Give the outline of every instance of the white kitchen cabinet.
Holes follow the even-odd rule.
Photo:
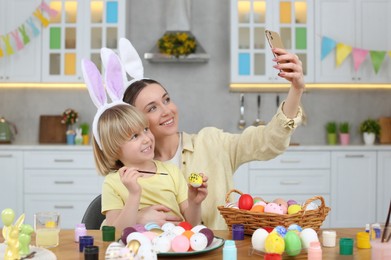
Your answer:
[[[26,219],[27,223],[32,223],[33,219],[34,213],[38,211],[58,211],[61,215],[61,228],[73,229],[77,223],[80,223],[85,211],[92,200],[101,193],[101,189],[103,178],[99,176],[95,169],[93,154],[91,150],[80,151],[67,149],[63,151],[56,150],[24,151],[24,195]]]
[[[13,50],[13,54],[7,54],[7,46],[3,38],[0,41],[0,48],[3,55],[0,59],[0,82],[39,82],[41,78],[40,76],[41,62],[41,34],[35,37],[34,37],[31,29],[26,22],[30,17],[40,32],[42,29],[41,23],[33,15],[33,13],[40,4],[42,0],[0,0],[0,35],[3,37],[9,37],[9,44]],[[20,50],[17,49],[16,42],[10,33],[15,31],[23,25],[24,25],[30,41]]]
[[[231,0],[231,83],[280,83],[285,81],[277,76],[278,72],[273,67],[273,55],[265,37],[265,29],[279,32],[282,38],[284,46],[289,51],[297,54],[303,62],[303,68],[307,83],[313,80],[311,78],[314,74],[313,70],[314,36],[313,13],[313,1],[278,0]]]
[[[351,53],[339,67],[336,66],[336,53],[335,49],[321,61],[321,42],[323,36],[329,37],[339,43],[343,43],[352,47],[378,51],[388,51],[391,47],[391,18],[389,14],[391,11],[391,1],[387,0],[320,0],[315,2],[315,44],[316,48],[315,59],[316,74],[314,82],[321,83],[388,83],[391,79],[391,64],[386,54],[385,60],[377,74],[375,72],[369,54],[356,72],[354,68],[353,56]]]
[[[391,181],[391,151],[380,151],[376,154],[378,155],[377,161],[378,169],[377,192],[377,222],[381,223],[385,223],[387,215],[391,200],[391,187],[390,189]]]
[[[112,49],[117,49],[117,43],[118,39],[125,36],[125,30],[126,0],[100,0],[88,1],[66,0],[54,0],[47,1],[51,8],[58,11],[58,15],[50,20],[48,28],[44,30],[42,43],[43,51],[42,77],[44,82],[82,82],[81,60],[84,58],[91,59],[101,70],[100,48],[105,47]]]
[[[331,187],[331,221],[333,227],[365,227],[365,224],[374,223],[376,219],[376,151],[337,151],[332,153],[332,164]]]
[[[2,186],[0,190],[0,211],[6,208],[11,208],[15,211],[16,217],[23,213],[23,153],[20,151],[0,150],[0,169],[1,180]]]

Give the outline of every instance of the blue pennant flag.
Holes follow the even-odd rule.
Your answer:
[[[321,60],[323,60],[336,46],[336,41],[333,40],[333,39],[323,36],[322,39]]]

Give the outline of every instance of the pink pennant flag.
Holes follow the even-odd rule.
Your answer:
[[[1,37],[4,43],[5,43],[6,49],[6,53],[7,55],[11,55],[14,54],[14,51],[11,45],[10,40],[10,35],[2,35]]]
[[[351,52],[352,51],[352,47],[344,44],[342,43],[338,43],[336,49],[336,59],[337,67],[341,65],[344,60],[346,59]]]
[[[365,59],[369,51],[364,49],[358,48],[353,48],[353,53],[354,67],[355,71],[359,71],[358,70],[362,63]]]
[[[17,51],[18,50],[24,49],[23,48],[24,46],[21,39],[19,35],[18,29],[15,30],[9,33],[12,35],[12,36],[16,44]]]
[[[50,15],[48,16],[52,18],[56,16],[57,16],[58,12],[55,10],[49,7],[51,6],[48,5],[44,2],[42,2],[40,8],[44,11]]]

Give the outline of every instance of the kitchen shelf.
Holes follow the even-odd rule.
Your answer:
[[[144,59],[145,59],[151,62],[174,63],[204,63],[208,62],[209,58],[209,56],[200,45],[197,46],[197,50],[196,52],[192,54],[176,57],[173,55],[169,55],[160,53],[156,45],[154,48],[150,51],[152,52],[146,53],[144,55]]]

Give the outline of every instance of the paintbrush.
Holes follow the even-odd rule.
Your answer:
[[[387,217],[385,225],[382,236],[381,242],[383,243],[385,239],[389,223],[391,210],[391,201],[390,199],[390,203]],[[387,240],[388,241],[390,237],[388,237]]]
[[[141,170],[137,170],[138,172],[143,173],[151,174],[164,175],[169,175],[166,173],[157,172],[147,171]]]

